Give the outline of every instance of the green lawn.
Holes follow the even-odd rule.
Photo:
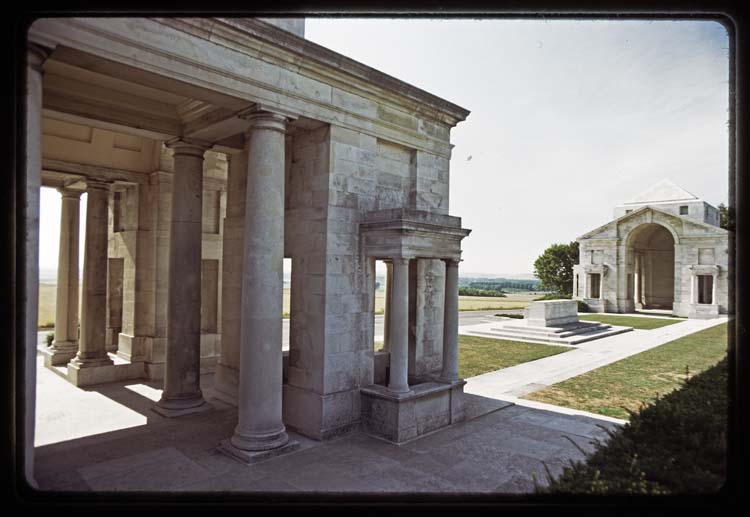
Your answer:
[[[567,380],[526,396],[528,399],[624,419],[629,417],[627,410],[636,411],[642,403],[654,401],[657,394],[664,395],[681,386],[688,368],[691,377],[717,363],[727,354],[727,324],[725,323],[695,333]]]
[[[568,351],[569,347],[527,343],[463,335],[459,335],[459,374],[461,378],[467,378],[485,373]],[[383,349],[383,343],[378,341],[375,345],[375,352]]]
[[[459,374],[462,379],[546,357],[565,352],[571,349],[567,347],[535,344],[473,336],[459,335]]]
[[[685,320],[675,319],[666,319],[645,317],[612,315],[606,314],[592,314],[590,315],[580,315],[579,318],[582,321],[594,321],[606,324],[618,326],[627,326],[636,329],[650,330],[678,323]]]

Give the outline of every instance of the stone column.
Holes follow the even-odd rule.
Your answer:
[[[697,293],[698,288],[697,283],[697,276],[694,271],[691,271],[691,292],[690,303],[693,304],[697,303],[698,296]]]
[[[715,271],[712,275],[712,293],[711,304],[715,305],[719,305],[718,304],[716,297],[717,288],[718,272]]]
[[[109,365],[113,364],[106,351],[106,308],[108,252],[108,218],[109,182],[88,178],[87,183],[87,203],[83,274],[81,328],[78,355],[69,363],[75,368],[83,368]]]
[[[635,254],[634,275],[634,291],[635,309],[639,309],[642,308],[641,297],[641,273],[640,269],[641,265],[641,259],[639,254]]]
[[[458,369],[458,301],[459,297],[458,280],[458,267],[459,261],[455,260],[445,260],[446,266],[443,331],[443,362],[440,380],[444,382],[451,382],[459,380]]]
[[[167,339],[164,390],[161,398],[153,409],[164,416],[175,417],[211,409],[204,399],[200,387],[201,260],[202,230],[203,158],[208,145],[184,140],[175,140],[166,144],[174,150],[174,166],[171,210],[167,323]]]
[[[286,449],[285,445],[296,446],[296,442],[290,443],[282,419],[282,325],[283,293],[285,145],[285,137],[287,118],[279,114],[258,110],[245,116],[250,123],[248,152],[242,275],[239,388],[238,399],[238,423],[232,437],[221,444],[223,450],[246,462],[251,462]]]
[[[408,383],[408,335],[409,329],[408,304],[409,258],[393,258],[393,278],[391,319],[389,328],[390,360],[390,375],[388,389],[396,393],[406,393],[410,391]]]
[[[55,325],[54,339],[48,359],[50,365],[64,365],[77,354],[78,348],[79,272],[79,206],[81,191],[64,188],[58,189],[62,196],[57,281]]]
[[[390,324],[392,309],[392,298],[393,276],[393,264],[390,262],[386,262],[386,281],[385,298],[384,321],[384,344],[383,351],[390,351]]]
[[[22,240],[22,249],[18,250],[19,257],[23,262],[25,285],[24,302],[18,309],[25,323],[25,345],[22,350],[23,364],[23,371],[18,373],[23,377],[23,396],[18,398],[20,403],[17,409],[23,417],[23,456],[17,460],[22,462],[26,481],[34,488],[38,486],[34,478],[34,450],[36,383],[36,365],[38,322],[39,244],[39,193],[41,184],[42,130],[42,87],[43,63],[49,54],[49,50],[30,43],[26,53],[25,88],[25,133],[23,139],[26,181],[18,186],[25,197],[24,220],[19,222],[17,230]]]

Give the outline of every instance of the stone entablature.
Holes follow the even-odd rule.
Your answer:
[[[405,257],[410,258],[430,258],[460,260],[461,251],[460,244],[462,239],[470,234],[471,230],[461,228],[461,218],[410,209],[389,209],[366,213],[360,225],[360,230],[364,237],[364,248],[366,255],[377,258]]]

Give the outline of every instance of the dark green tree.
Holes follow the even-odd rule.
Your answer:
[[[732,224],[732,219],[729,207],[728,207],[722,203],[718,205],[720,221],[720,227],[727,230],[733,231]]]
[[[573,266],[578,263],[579,255],[579,245],[576,240],[568,244],[554,244],[548,247],[534,262],[534,275],[541,280],[541,288],[552,290],[561,295],[568,296],[572,295],[573,283]]]

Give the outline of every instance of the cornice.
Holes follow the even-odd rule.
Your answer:
[[[266,22],[252,18],[213,18],[209,20],[198,18],[153,18],[158,22],[235,50],[241,50],[248,55],[291,70],[324,83],[348,90],[359,90],[363,96],[376,99],[437,122],[454,126],[468,117],[470,111],[391,76]]]

